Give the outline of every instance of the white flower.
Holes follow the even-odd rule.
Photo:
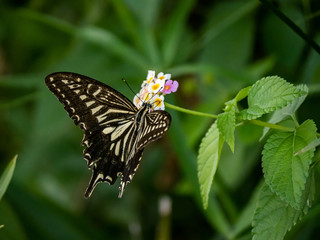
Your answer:
[[[144,88],[148,85],[147,80],[146,81],[145,79],[141,85],[142,90]]]
[[[159,72],[161,73],[158,73],[157,78],[161,80],[168,81],[166,80],[170,80],[171,76],[171,74],[163,74],[163,72]]]
[[[149,70],[148,73],[146,81],[147,84],[151,83],[153,81],[155,77],[155,71]]]
[[[148,92],[151,93],[157,93],[163,89],[165,82],[165,81],[157,79],[156,79],[154,83],[150,83],[148,86]]]
[[[148,102],[152,94],[149,93],[147,87],[143,88],[142,88],[139,94],[140,98],[143,102]]]
[[[140,99],[138,95],[135,95],[134,99],[133,100],[134,105],[139,109],[139,107],[140,109],[143,103]]]
[[[153,109],[156,110],[163,110],[165,109],[164,102],[164,96],[156,94],[154,97],[154,103],[152,105]]]
[[[164,101],[164,95],[168,94],[177,90],[178,86],[178,82],[171,80],[171,74],[165,74],[161,72],[156,75],[155,71],[149,70],[146,80],[143,81],[140,92],[134,97],[133,102],[138,109],[141,108],[144,103],[148,103],[152,105],[150,111],[155,110],[165,110]]]

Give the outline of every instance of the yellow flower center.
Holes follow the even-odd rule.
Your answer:
[[[164,88],[166,89],[164,90],[169,90],[170,88],[169,84],[168,86],[167,84]]]
[[[159,83],[152,85],[152,90],[156,90],[160,87]]]
[[[166,77],[162,76],[158,79],[162,80]]]
[[[157,98],[155,101],[155,105],[158,106],[160,106],[162,101],[160,98]]]
[[[150,83],[153,79],[153,77],[150,77],[147,81],[147,83]]]

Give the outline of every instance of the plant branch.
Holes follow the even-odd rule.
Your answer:
[[[189,114],[201,116],[208,117],[216,119],[217,117],[217,115],[206,113],[196,111],[187,109],[180,107],[167,103],[165,103],[165,106],[172,109],[182,112]]]
[[[292,21],[285,15],[275,6],[269,1],[267,0],[260,0],[260,2],[261,2],[270,8],[282,21],[286,24],[296,33],[306,42],[319,54],[320,54],[320,46],[313,40],[307,35]]]
[[[246,122],[252,123],[252,124],[264,127],[266,127],[270,128],[284,131],[292,132],[296,129],[292,128],[291,128],[283,126],[270,123],[261,121],[259,120],[249,120]]]
[[[217,115],[213,114],[205,113],[187,109],[185,108],[180,107],[167,103],[165,103],[165,106],[172,109],[189,114],[206,117],[217,119]],[[257,120],[249,120],[245,122],[253,123],[252,124],[264,127],[266,127],[279,130],[291,132],[295,130],[295,129],[283,126]],[[242,124],[242,123],[237,124],[237,126],[243,125]]]

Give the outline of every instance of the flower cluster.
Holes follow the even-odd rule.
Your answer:
[[[165,110],[164,101],[164,96],[173,92],[176,92],[179,85],[177,81],[170,80],[172,74],[165,74],[161,72],[156,76],[154,71],[149,70],[146,80],[143,81],[140,92],[135,96],[133,102],[137,108],[141,107],[143,103],[150,103],[152,107],[152,110]]]

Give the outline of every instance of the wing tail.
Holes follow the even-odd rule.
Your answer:
[[[118,176],[123,170],[123,165],[121,162],[112,160],[112,158],[105,158],[100,161],[96,162],[93,167],[93,171],[91,179],[85,193],[85,198],[89,198],[91,195],[96,186],[99,182],[107,182],[111,185],[113,185],[116,181]]]
[[[123,171],[121,181],[119,188],[119,193],[118,197],[121,198],[125,189],[126,185],[131,182],[135,173],[139,166],[140,162],[142,158],[143,148],[136,153],[132,159],[128,161],[129,165],[127,165]]]

